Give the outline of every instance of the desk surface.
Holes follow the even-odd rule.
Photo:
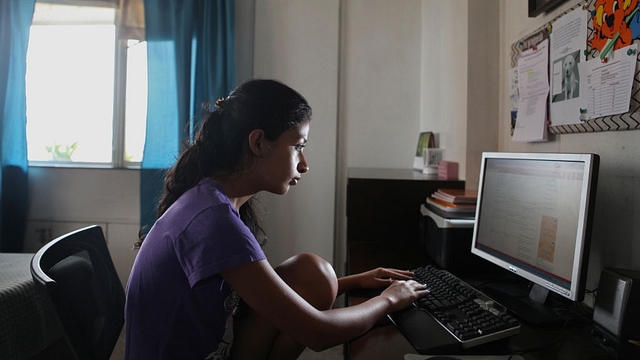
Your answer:
[[[599,349],[592,343],[590,333],[591,327],[588,322],[584,322],[579,326],[569,325],[565,327],[560,326],[535,328],[522,323],[521,333],[499,343],[492,343],[468,349],[457,354],[471,356],[475,354],[490,355],[508,355],[512,353],[520,354],[525,360],[582,360],[586,359],[597,360],[604,360],[609,359],[603,350]],[[411,344],[390,321],[384,321],[356,340],[349,342],[345,351],[345,359],[357,360],[394,359],[403,359],[406,354],[418,354]],[[354,304],[365,300],[367,296],[350,296],[349,303]],[[446,355],[457,355],[450,353]],[[425,355],[423,359],[429,357]]]
[[[0,253],[0,357],[6,360],[30,358],[60,339],[61,335],[55,314],[50,304],[36,289],[30,273],[30,262],[34,254],[10,253]]]

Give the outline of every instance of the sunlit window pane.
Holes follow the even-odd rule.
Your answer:
[[[146,42],[139,42],[130,40],[128,45],[127,56],[126,104],[125,119],[125,161],[134,162],[141,162],[143,153],[144,142],[146,131],[147,99],[147,55]]]
[[[139,28],[117,27],[116,21],[125,19],[116,17],[117,8],[109,6],[78,6],[76,2],[68,1],[60,4],[37,2],[32,21],[27,58],[27,131],[28,157],[31,165],[60,164],[79,166],[94,164],[98,166],[135,167],[141,162],[145,137],[147,92],[146,42],[138,40],[121,40],[136,38],[143,35]]]
[[[106,163],[112,162],[114,79],[115,25],[33,25],[31,29],[27,59],[27,122],[28,156],[30,161],[64,161]]]

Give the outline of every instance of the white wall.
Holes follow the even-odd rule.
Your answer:
[[[411,168],[420,129],[420,116],[421,30],[421,0],[394,1],[378,0],[343,0],[341,60],[340,122],[345,122],[344,145],[342,156],[346,156],[346,166],[355,167]]]
[[[336,145],[338,68],[339,16],[339,0],[313,1],[256,0],[253,77],[278,79],[300,92],[309,102],[313,109],[313,118],[309,134],[309,142],[304,151],[311,170],[284,196],[260,194],[268,213],[265,219],[265,229],[269,238],[265,250],[271,264],[275,266],[287,258],[299,252],[313,252],[331,261],[333,257],[335,184],[336,172]]]
[[[436,135],[436,146],[445,149],[445,160],[459,162],[459,177],[465,180],[466,170],[465,166],[467,127],[467,86],[469,55],[467,47],[468,39],[468,15],[467,0],[456,0],[450,1],[429,0],[422,3],[421,79],[421,95],[418,103],[421,107],[421,131],[433,131]]]
[[[500,2],[493,0],[474,0],[468,2],[468,12],[467,75],[467,81],[466,154],[466,171],[464,177],[466,181],[466,187],[470,189],[477,189],[482,151],[497,151],[499,144],[499,120],[500,53]]]
[[[135,255],[132,247],[136,240],[139,229],[139,193],[140,181],[139,172],[134,170],[85,169],[58,168],[30,167],[28,171],[28,209],[26,235],[23,250],[27,252],[35,252],[46,242],[70,231],[94,224],[102,226],[110,252],[122,283],[126,283]]]
[[[553,12],[528,19],[526,0],[501,0],[501,20],[503,37],[501,41],[500,56],[501,60],[500,79],[500,151],[535,151],[590,152],[599,154],[601,162],[593,232],[587,284],[587,289],[596,289],[602,266],[614,266],[633,269],[640,269],[640,225],[637,219],[640,212],[640,157],[640,132],[635,130],[559,135],[553,136],[547,143],[517,143],[511,141],[509,127],[508,62],[511,44],[549,22],[566,10],[577,4],[575,0],[569,1]]]

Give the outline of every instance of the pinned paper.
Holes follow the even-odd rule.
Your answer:
[[[588,12],[581,8],[577,8],[553,22],[554,31],[550,36],[551,85],[550,106],[550,118],[553,125],[564,125],[580,123],[580,108],[585,108],[585,99],[584,92],[580,91],[580,84],[584,77],[578,66],[586,61],[585,52],[586,48]]]
[[[614,51],[609,61],[605,63],[601,62],[599,57],[586,62],[582,67],[581,73],[586,74],[586,80],[581,87],[581,91],[586,94],[586,118],[591,119],[606,116],[624,113],[629,111],[632,87],[637,60],[636,54],[637,50],[637,44],[633,44],[628,47]]]
[[[517,117],[513,137],[513,141],[543,141],[547,140],[547,98],[549,91],[549,86],[547,66],[548,62],[548,38],[536,45],[536,50],[530,49],[522,52],[518,62],[518,78],[519,100]]]

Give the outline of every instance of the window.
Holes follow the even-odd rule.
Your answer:
[[[36,3],[27,56],[26,92],[27,96],[27,132],[28,158],[31,165],[93,166],[118,167],[137,167],[141,161],[145,135],[147,82],[146,77],[146,42],[118,35],[126,33],[117,26],[119,15],[118,9],[107,7],[87,7]]]

